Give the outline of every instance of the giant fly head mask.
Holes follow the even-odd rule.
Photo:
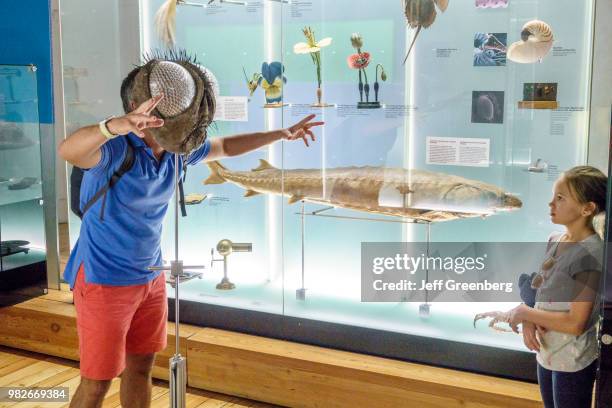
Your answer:
[[[168,51],[156,51],[146,55],[142,66],[136,68],[136,72],[132,86],[127,97],[134,106],[138,106],[150,98],[163,94],[164,96],[151,114],[164,119],[164,126],[159,128],[152,128],[148,130],[159,144],[167,151],[174,153],[187,154],[202,145],[206,140],[208,127],[212,122],[215,112],[216,102],[211,80],[207,77],[206,70],[183,50],[172,50]]]

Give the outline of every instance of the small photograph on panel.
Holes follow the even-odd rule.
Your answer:
[[[477,32],[474,37],[474,43],[473,65],[476,66],[506,66],[507,37],[507,33],[489,33]]]
[[[472,91],[472,108],[471,123],[486,123],[499,124],[503,123],[504,113],[504,91]]]

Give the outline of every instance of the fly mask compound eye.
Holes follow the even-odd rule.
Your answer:
[[[196,85],[192,76],[186,68],[174,62],[168,61],[162,61],[154,66],[149,77],[149,84],[151,95],[155,97],[163,93],[164,97],[157,107],[157,110],[161,113],[164,118],[171,118],[183,113],[193,104],[196,93]]]

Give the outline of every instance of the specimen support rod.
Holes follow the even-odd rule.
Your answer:
[[[174,213],[175,217],[175,260],[178,264],[179,260],[179,210],[180,203],[179,184],[180,180],[179,167],[179,153],[174,153],[175,165],[175,209]],[[179,355],[180,351],[179,346],[179,276],[176,277],[175,292],[175,341],[176,349],[175,354]]]
[[[306,287],[305,286],[305,230],[305,204],[302,199],[301,206],[301,250],[302,254],[301,265],[301,274],[302,288]]]

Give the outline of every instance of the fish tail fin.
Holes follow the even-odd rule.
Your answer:
[[[211,173],[209,177],[203,183],[207,185],[210,184],[222,184],[226,182],[226,179],[219,173],[224,170],[227,170],[220,162],[216,161],[207,162],[207,164]]]

